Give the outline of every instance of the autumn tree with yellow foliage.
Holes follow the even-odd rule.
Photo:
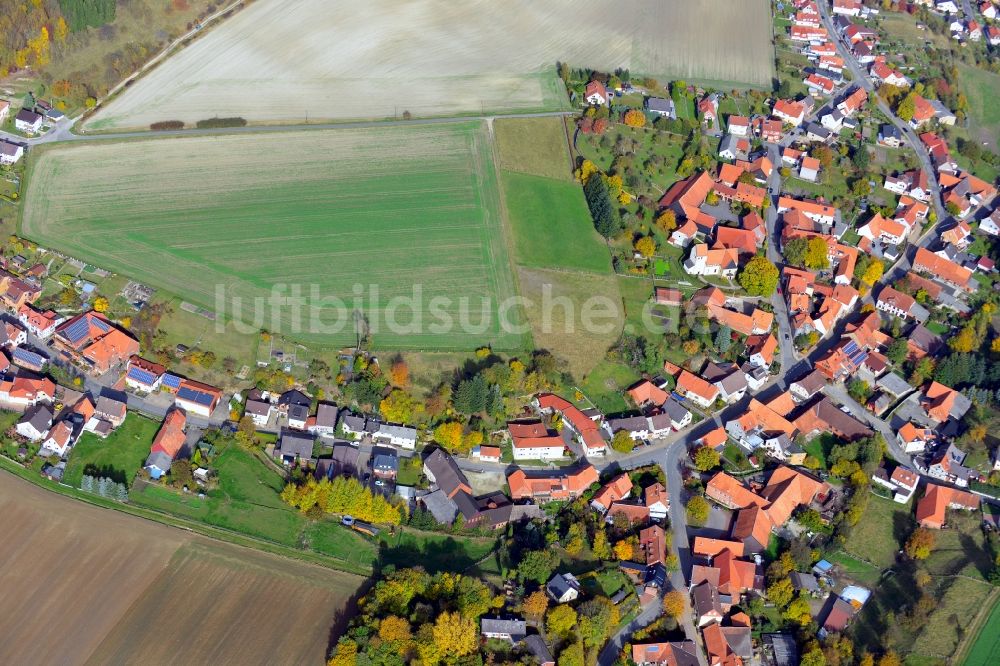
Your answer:
[[[645,126],[646,122],[646,118],[644,114],[637,109],[630,109],[624,114],[623,122],[630,127],[640,128]]]
[[[643,236],[635,241],[634,246],[635,250],[641,255],[646,258],[652,257],[655,253],[657,248],[655,240],[650,236]]]
[[[473,619],[463,617],[457,613],[449,612],[443,612],[434,623],[433,634],[434,640],[441,653],[451,657],[461,657],[475,652],[478,646],[478,635],[477,624]]]

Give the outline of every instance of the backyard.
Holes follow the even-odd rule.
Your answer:
[[[64,475],[64,482],[76,488],[80,488],[82,477],[86,474],[93,476],[103,476],[131,486],[136,474],[150,453],[150,446],[159,427],[160,423],[130,412],[121,426],[116,429],[105,439],[88,432],[83,433],[73,448]]]

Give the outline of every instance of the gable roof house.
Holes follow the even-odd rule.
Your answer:
[[[618,475],[603,486],[594,496],[591,502],[591,506],[600,513],[605,513],[613,502],[617,502],[626,498],[629,496],[633,487],[632,481],[627,473],[623,473]]]
[[[65,319],[51,310],[41,311],[28,304],[23,304],[17,311],[18,321],[24,325],[28,331],[40,338],[45,339],[52,335],[55,331],[57,327]]]
[[[681,642],[640,643],[632,643],[632,660],[639,666],[698,666],[699,662],[698,649],[693,641],[688,640]]]
[[[707,381],[683,369],[677,379],[675,387],[675,392],[679,395],[694,402],[704,408],[710,407],[720,395],[719,389]]]
[[[598,106],[606,104],[609,100],[609,96],[605,85],[599,81],[594,80],[589,82],[586,86],[584,94],[584,98],[588,104]]]
[[[561,604],[576,600],[579,596],[581,587],[579,582],[571,573],[556,573],[549,581],[546,585],[546,592],[555,602]]]
[[[573,471],[560,471],[552,473],[534,473],[530,476],[520,468],[516,469],[507,476],[508,487],[514,500],[531,498],[542,501],[572,499],[578,497],[593,484],[598,482],[599,478],[597,470],[591,464],[586,464]]]
[[[936,424],[945,423],[949,418],[959,421],[971,407],[971,401],[959,392],[936,381],[932,381],[923,388],[921,400],[921,405],[927,417]]]
[[[63,459],[74,440],[74,427],[69,421],[64,419],[57,422],[50,428],[40,448],[39,455],[43,457],[47,457],[53,454]]]
[[[129,357],[125,378],[127,386],[135,390],[150,393],[159,389],[163,376],[166,371],[164,366],[142,358],[136,355]]]
[[[170,472],[172,462],[184,446],[186,437],[184,431],[186,423],[186,416],[182,409],[172,409],[167,414],[151,446],[150,453],[144,465],[152,478],[157,479]]]
[[[661,520],[665,518],[670,506],[669,496],[663,484],[657,482],[644,489],[644,504],[648,508],[650,517],[655,520]]]
[[[447,497],[454,498],[460,491],[472,496],[472,489],[467,478],[458,466],[453,457],[442,449],[436,449],[423,461],[423,470],[428,479],[444,492]]]
[[[55,383],[47,377],[38,377],[26,372],[20,372],[14,377],[0,380],[0,400],[20,407],[35,405],[42,402],[50,403],[54,400],[56,387]]]
[[[275,456],[286,466],[300,465],[304,466],[310,464],[313,460],[313,450],[315,441],[312,436],[297,432],[284,431],[274,449]]]
[[[28,409],[18,421],[15,427],[16,432],[21,436],[31,441],[38,441],[44,438],[47,434],[52,423],[53,413],[52,408],[45,404],[38,404],[33,407]]]
[[[512,443],[513,460],[527,460],[538,459],[542,460],[562,458],[565,452],[566,445],[562,437],[555,433],[551,433],[545,425],[539,421],[530,422],[511,422],[507,424]]]
[[[933,529],[942,529],[946,521],[946,514],[948,509],[964,510],[974,510],[980,507],[980,501],[978,496],[968,492],[937,484],[927,483],[924,496],[918,501],[916,509],[916,520],[920,526]]]

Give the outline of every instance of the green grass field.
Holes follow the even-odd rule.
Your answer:
[[[901,505],[892,500],[873,495],[870,499],[863,518],[854,528],[848,541],[843,548],[846,552],[874,565],[883,568],[891,566],[895,561],[896,553],[911,530],[913,521],[909,505]]]
[[[567,147],[567,134],[562,117],[542,117],[537,118],[499,119],[494,122],[494,134],[500,158],[500,167],[505,170],[568,181],[572,181],[573,166]]]
[[[964,661],[961,666],[990,666],[996,663],[997,656],[1000,652],[1000,604],[995,604],[985,623],[980,629]]]
[[[488,342],[496,350],[524,349],[529,336],[503,332],[496,314],[499,302],[516,294],[502,221],[493,151],[483,122],[417,126],[98,142],[39,151],[25,192],[21,229],[26,237],[180,296],[202,307],[236,316],[236,298],[243,300],[239,317],[254,329],[265,328],[311,343],[333,346],[355,341],[355,321],[362,315],[377,347],[438,350],[469,349]],[[274,307],[268,299],[279,287],[287,297],[297,288],[304,302],[299,316],[288,303]],[[415,309],[396,298],[413,296],[417,287],[422,301]],[[467,299],[467,327],[458,326],[463,298]],[[398,325],[391,328],[390,308]],[[513,320],[524,315],[514,308]]]
[[[104,440],[92,433],[83,433],[71,452],[64,476],[64,482],[79,489],[85,470],[90,466],[107,471],[104,475],[114,478],[131,485],[136,473],[149,455],[151,444],[160,424],[130,412],[122,425]]]
[[[605,244],[594,228],[579,184],[544,177],[513,173],[503,173],[501,178],[515,243],[515,259],[519,265],[537,268],[553,268],[610,274],[611,269],[610,254]]]

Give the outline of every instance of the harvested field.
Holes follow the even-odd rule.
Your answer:
[[[253,123],[399,117],[405,110],[419,116],[564,108],[566,103],[561,82],[555,77],[555,62],[608,70],[623,66],[638,74],[770,87],[773,68],[770,4],[765,0],[630,0],[614,3],[598,0],[511,1],[381,0],[359,3],[336,0],[259,0],[172,57],[101,110],[88,125],[93,130],[144,128],[157,121],[180,120],[191,124],[205,118],[240,116]]]
[[[224,544],[53,494],[6,473],[0,482],[0,511],[4,516],[4,538],[0,543],[0,586],[5,591],[0,600],[0,664],[56,663],[63,664],[108,663],[321,663],[338,616],[364,579]],[[289,622],[274,622],[276,616]]]
[[[497,304],[515,293],[505,235],[499,213],[499,194],[493,154],[484,123],[470,123],[104,142],[40,150],[24,196],[22,233],[36,241],[175,294],[219,314],[219,321],[234,318],[304,342],[332,346],[355,342],[355,320],[361,313],[376,345],[393,348],[439,350],[469,349],[488,342],[497,350],[523,349],[527,336],[501,332]],[[276,287],[286,296],[299,289],[304,301],[298,316],[288,304],[273,307],[269,299]],[[419,287],[421,302],[415,307],[393,302],[399,297],[411,297]],[[466,300],[468,326],[459,326],[462,299]],[[515,307],[507,317],[517,324],[521,315]],[[387,311],[395,307],[395,330]],[[242,312],[236,313],[236,299],[242,299]]]

